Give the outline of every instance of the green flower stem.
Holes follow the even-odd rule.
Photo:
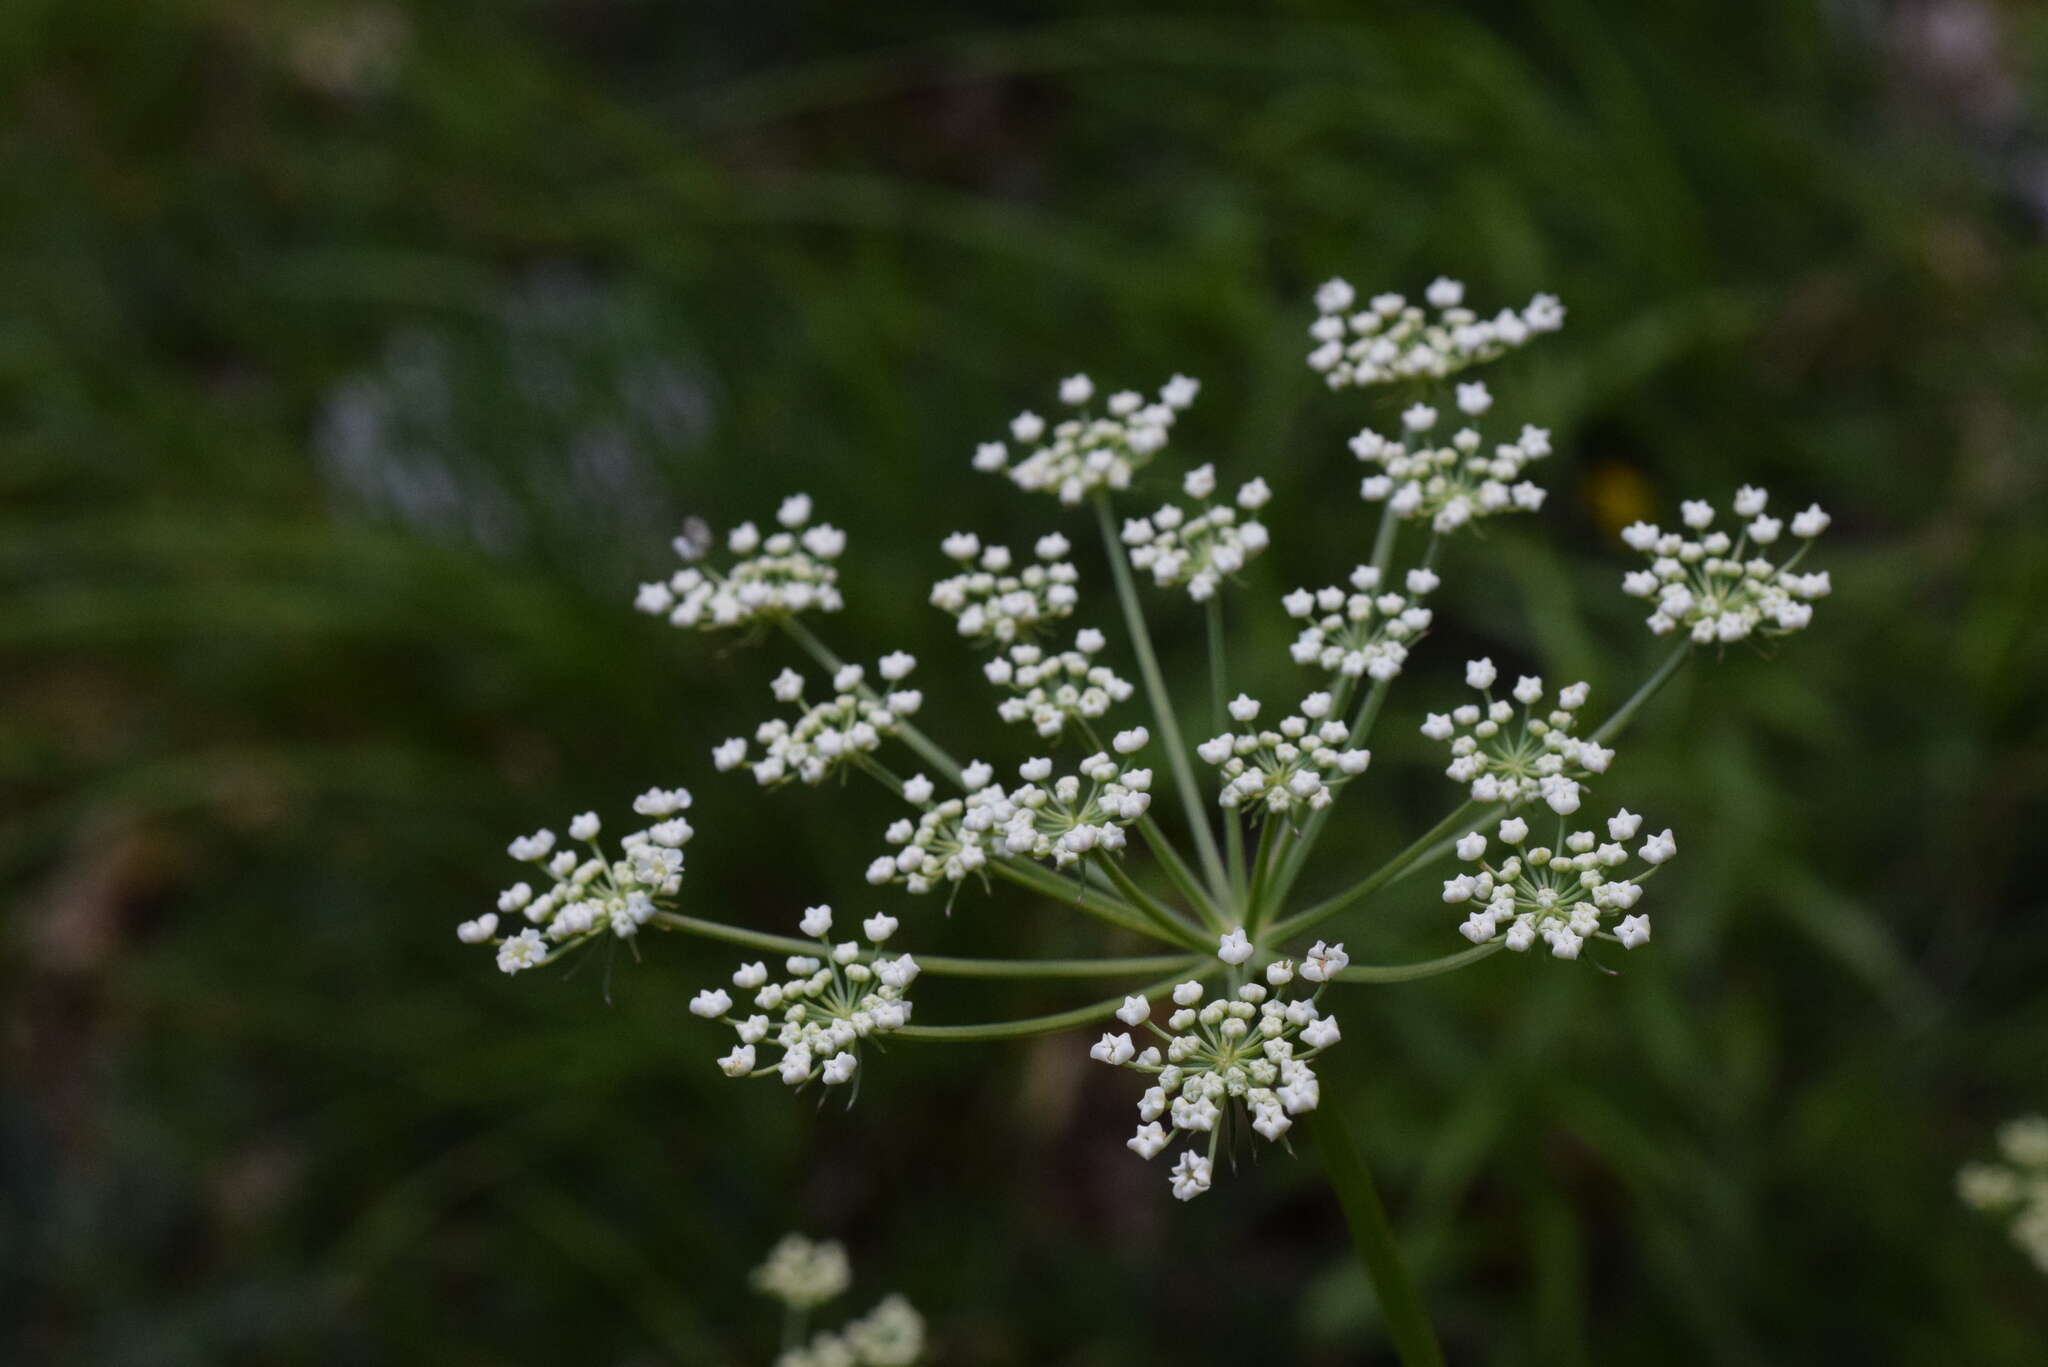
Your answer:
[[[692,934],[700,937],[766,952],[790,955],[818,955],[821,948],[817,941],[764,933],[667,911],[657,911],[650,919],[650,923],[660,928]]]
[[[1022,979],[1035,978],[1060,979],[1138,976],[1164,972],[1193,961],[1187,954],[1113,958],[1022,960],[959,958],[913,954],[921,970],[935,976],[974,978]],[[763,933],[670,912],[657,912],[650,922],[658,927],[771,953],[819,955],[821,946],[815,941]],[[875,951],[863,951],[862,962],[885,956]]]
[[[1256,936],[1266,907],[1269,903],[1268,882],[1274,868],[1275,858],[1289,828],[1279,817],[1270,814],[1262,822],[1247,894],[1244,904],[1245,927],[1249,935]]]
[[[1085,861],[1078,866],[1079,876],[1087,885],[1108,894],[1121,897],[1122,895],[1113,881],[1091,862]]]
[[[808,1317],[804,1311],[793,1305],[785,1308],[782,1326],[781,1351],[786,1354],[794,1352],[803,1344]]]
[[[988,871],[1008,881],[1055,899],[1103,914],[1132,929],[1143,928],[1143,933],[1156,936],[1156,932],[1138,909],[1127,902],[1117,893],[1088,886],[1083,880],[1056,873],[1020,856],[998,854],[985,865]]]
[[[952,784],[963,787],[962,769],[954,759],[906,718],[898,718],[895,723],[898,736],[907,746],[935,768]],[[781,618],[782,629],[829,672],[837,673],[844,663],[812,632],[792,616]],[[870,701],[880,701],[880,695],[864,682],[860,687],[861,694]]]
[[[1275,879],[1270,900],[1277,905],[1283,905],[1306,863],[1311,849],[1320,836],[1334,806],[1334,801],[1330,806],[1312,814],[1290,850]],[[1349,745],[1360,745],[1369,734],[1389,685],[1387,681],[1375,681],[1368,690],[1351,725]]]
[[[1391,684],[1391,680],[1375,680],[1361,699],[1359,709],[1353,717],[1345,743],[1355,747],[1361,745],[1370,735]]]
[[[1212,725],[1216,735],[1230,730],[1227,708],[1228,686],[1221,598],[1213,594],[1205,605],[1205,613],[1212,693]],[[1227,860],[1231,891],[1242,911],[1246,906],[1248,890],[1242,822],[1228,818],[1225,823]]]
[[[1493,806],[1468,800],[1361,881],[1298,915],[1277,923],[1266,937],[1275,944],[1308,930],[1374,893],[1412,865],[1419,863],[1424,853],[1444,838],[1461,833],[1461,829],[1476,821]]]
[[[1390,500],[1383,505],[1381,518],[1375,534],[1370,563],[1383,577],[1390,564],[1399,528],[1399,521]]]
[[[945,977],[1017,979],[1038,978],[1060,979],[1135,977],[1179,970],[1198,961],[1186,955],[1165,955],[1092,959],[1037,960],[1011,960],[955,958],[914,954],[921,971]]]
[[[891,771],[870,756],[858,753],[854,756],[853,765],[874,778],[900,799],[903,795],[903,785],[901,780]]]
[[[1327,822],[1331,808],[1326,808],[1311,816],[1275,878],[1271,901],[1281,906],[1292,890]],[[1374,680],[1366,691],[1350,724],[1347,744],[1361,748],[1369,739],[1392,680]],[[1396,521],[1389,511],[1383,515],[1373,554],[1373,563],[1383,576],[1391,559]],[[1426,546],[1420,567],[1432,569],[1441,548],[1441,538],[1433,534]],[[1335,710],[1341,712],[1348,698],[1349,682],[1345,681],[1336,692]]]
[[[1118,892],[1150,917],[1164,934],[1195,946],[1203,943],[1202,931],[1177,912],[1159,901],[1132,880],[1114,857],[1096,851],[1090,861],[1105,874]]]
[[[1350,966],[1339,972],[1337,981],[1379,984],[1395,984],[1421,980],[1456,971],[1490,957],[1503,947],[1504,941],[1493,940],[1457,953],[1414,964],[1389,966]]]
[[[1094,896],[1106,904],[1115,904],[1134,914],[1141,913],[1155,926],[1168,932],[1166,938],[1169,943],[1199,943],[1199,936],[1194,936],[1194,927],[1172,914],[1134,884],[1127,887],[1085,865],[1083,873],[1095,873],[1100,882],[1100,891],[1089,894],[1085,888],[1076,889],[1056,875],[1048,875],[1058,882],[1060,895],[1064,897],[1074,891]],[[869,756],[856,756],[855,764],[898,795],[902,795],[902,783],[895,775]]]
[[[1052,1033],[1098,1021],[1122,1005],[1124,996],[1116,996],[1057,1014],[989,1024],[946,1026],[906,1026],[891,1032],[889,1038],[960,1042],[972,1042],[1020,1038]],[[1204,980],[1222,973],[1227,966],[1211,957],[1205,966],[1201,958],[1191,956],[1184,961],[1185,968],[1139,989],[1138,994],[1154,1000],[1189,978]]]
[[[1448,833],[1431,846],[1406,863],[1388,882],[1388,886],[1404,880],[1452,851],[1458,839],[1468,832],[1504,813],[1505,808],[1495,806],[1486,808],[1471,820]]]
[[[1193,871],[1149,813],[1134,823],[1171,883],[1211,928],[1222,929],[1222,919],[1219,911]]]
[[[1658,692],[1690,657],[1693,650],[1693,644],[1689,638],[1680,644],[1654,673],[1591,735],[1590,740],[1597,744],[1603,744],[1622,729],[1632,718],[1636,711]]]
[[[1138,818],[1135,825],[1170,882],[1207,925],[1220,931],[1223,925],[1219,911],[1193,870],[1150,813]],[[1091,748],[1105,753],[1109,750],[1085,719],[1076,719]]]
[[[1011,856],[991,860],[985,867],[994,875],[1086,912],[1103,921],[1168,944],[1187,943],[1182,938],[1166,934],[1152,919],[1120,897],[1089,888],[1077,880],[1065,878],[1023,860]]]
[[[1159,730],[1211,890],[1218,899],[1225,898],[1229,884],[1216,841],[1206,816],[1192,767],[1152,645],[1132,575],[1115,528],[1107,495],[1098,494],[1094,499],[1099,525],[1126,623]]]
[[[1444,1358],[1428,1315],[1404,1261],[1374,1183],[1344,1119],[1346,1094],[1330,1095],[1336,1074],[1325,1074],[1323,1102],[1313,1114],[1311,1124],[1328,1179],[1335,1190],[1349,1226],[1355,1248],[1376,1294],[1388,1338],[1402,1367],[1443,1367]]]

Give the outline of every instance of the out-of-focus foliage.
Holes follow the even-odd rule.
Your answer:
[[[26,1364],[717,1362],[759,1355],[743,1271],[789,1226],[846,1235],[859,1263],[929,1312],[943,1362],[1360,1361],[1374,1312],[1311,1163],[1269,1159],[1186,1210],[1120,1146],[1129,1101],[1069,1037],[987,1051],[894,1048],[850,1114],[723,1081],[683,1002],[731,956],[677,940],[507,984],[450,933],[511,877],[507,837],[663,782],[699,791],[688,896],[717,915],[777,927],[809,900],[866,904],[871,808],[827,792],[762,796],[708,774],[707,745],[761,714],[775,660],[672,633],[627,609],[685,514],[730,523],[800,486],[854,536],[838,643],[920,653],[936,731],[986,729],[989,698],[923,598],[945,530],[1042,531],[1053,512],[965,469],[970,446],[1072,369],[1146,387],[1181,368],[1206,382],[1174,450],[1275,484],[1277,544],[1240,600],[1245,683],[1295,689],[1273,596],[1347,566],[1371,527],[1343,441],[1372,411],[1303,369],[1309,288],[1327,274],[1410,289],[1447,270],[1487,300],[1558,290],[1568,329],[1497,376],[1503,406],[1558,430],[1547,515],[1451,555],[1440,621],[1388,713],[1401,722],[1452,691],[1468,651],[1621,697],[1656,657],[1618,583],[1617,526],[1749,479],[1831,508],[1835,595],[1774,663],[1744,652],[1682,676],[1631,732],[1604,792],[1679,829],[1685,859],[1626,974],[1503,957],[1460,977],[1359,995],[1337,1054],[1367,1101],[1357,1118],[1458,1362],[2038,1362],[2048,1327],[2042,1282],[1952,1200],[1951,1174],[2005,1114],[2048,1103],[2048,919],[2035,870],[2048,788],[2048,516],[2042,447],[2048,384],[2048,30],[2033,7],[1963,1],[1234,6],[1123,16],[1104,6],[911,6],[22,0],[0,14],[0,945],[0,1359]],[[1375,859],[1451,805],[1433,746],[1391,725],[1326,845]],[[1344,925],[1354,955],[1387,962],[1458,947],[1424,877]],[[1058,919],[970,896],[919,947],[1063,946]],[[920,1012],[963,1021],[1066,1004],[1050,991],[931,983]],[[1167,609],[1168,662],[1196,674],[1194,619]]]

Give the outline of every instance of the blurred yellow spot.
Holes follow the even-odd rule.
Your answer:
[[[1652,489],[1646,478],[1634,467],[1607,461],[1592,470],[1585,486],[1585,495],[1594,519],[1608,534],[1615,534],[1633,522],[1652,519],[1655,510]]]

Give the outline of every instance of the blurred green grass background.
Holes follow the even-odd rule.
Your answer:
[[[918,652],[940,735],[986,734],[985,691],[924,598],[946,530],[1024,536],[1055,516],[965,468],[970,449],[1070,370],[1146,387],[1181,369],[1205,381],[1173,452],[1274,482],[1277,543],[1235,605],[1246,684],[1295,688],[1273,596],[1341,573],[1371,533],[1342,440],[1374,407],[1325,393],[1300,363],[1316,280],[1412,290],[1447,271],[1488,302],[1562,293],[1567,330],[1493,374],[1503,411],[1557,430],[1546,515],[1454,551],[1439,620],[1328,843],[1361,863],[1397,848],[1452,801],[1411,719],[1452,692],[1468,652],[1622,697],[1658,655],[1620,594],[1616,525],[1751,480],[1837,515],[1822,552],[1837,592],[1774,662],[1743,652],[1681,676],[1631,731],[1605,792],[1679,831],[1682,875],[1658,889],[1658,944],[1619,977],[1521,959],[1424,984],[1357,993],[1334,1061],[1367,1097],[1361,1130],[1458,1363],[2040,1363],[2048,1353],[2048,1286],[1952,1198],[1952,1173],[2009,1113],[2048,1106],[2048,920],[2033,869],[2048,812],[2045,419],[2048,402],[2048,24],[2036,6],[1951,0],[1515,5],[901,6],[22,0],[0,16],[0,887],[0,1360],[59,1364],[765,1361],[769,1324],[742,1274],[787,1227],[850,1240],[860,1303],[899,1288],[930,1316],[944,1363],[1368,1362],[1374,1310],[1314,1166],[1271,1153],[1189,1209],[1121,1148],[1131,1099],[1068,1038],[982,1050],[892,1049],[851,1114],[724,1081],[683,1002],[733,956],[680,940],[508,984],[450,933],[513,876],[506,838],[664,782],[698,790],[689,901],[704,913],[777,928],[807,901],[866,902],[871,812],[832,793],[757,794],[708,772],[707,746],[759,716],[781,651],[684,638],[628,610],[683,517],[758,518],[795,487],[855,534],[836,644]],[[1092,942],[1011,897],[969,898],[920,947],[1045,953]],[[1425,878],[1342,926],[1360,959],[1393,962],[1458,946]],[[1066,1005],[1056,992],[926,982],[921,1018],[966,1020]],[[1194,618],[1166,613],[1168,665],[1196,675]]]

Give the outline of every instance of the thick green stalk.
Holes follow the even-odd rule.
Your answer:
[[[1084,911],[1096,918],[1168,944],[1189,943],[1184,939],[1167,935],[1152,919],[1120,897],[1089,888],[1078,881],[1065,878],[1020,859],[1005,857],[992,860],[985,866],[992,874]]]
[[[1267,938],[1275,944],[1304,932],[1368,896],[1391,881],[1441,840],[1460,832],[1460,828],[1477,820],[1481,814],[1490,809],[1489,805],[1468,800],[1361,881],[1308,910],[1275,925]]]
[[[915,958],[922,971],[942,977],[1015,979],[1032,978],[1057,978],[1066,979],[1135,977],[1173,971],[1194,961],[1188,955],[1165,955],[1094,959],[1008,960],[957,958],[916,954]]]
[[[1494,940],[1439,958],[1412,964],[1389,966],[1356,965],[1340,970],[1337,981],[1381,984],[1395,984],[1421,980],[1452,972],[1490,957],[1502,948],[1504,941]]]
[[[1312,814],[1275,877],[1271,900],[1277,905],[1283,905],[1305,866],[1311,850],[1319,838],[1335,806],[1335,802]],[[1375,681],[1367,691],[1351,724],[1347,745],[1362,746],[1370,733],[1389,685],[1389,681]]]
[[[1380,521],[1376,530],[1370,562],[1383,578],[1390,564],[1399,527],[1399,521],[1390,499],[1383,507]]]
[[[792,1305],[785,1308],[782,1327],[781,1349],[784,1354],[793,1353],[801,1347],[804,1341],[808,1316],[802,1308]]]
[[[1134,651],[1180,796],[1196,841],[1198,854],[1213,893],[1221,901],[1227,896],[1228,878],[1204,809],[1191,764],[1145,622],[1142,607],[1106,495],[1098,494],[1094,500],[1103,540]]]
[[[1205,605],[1212,697],[1212,725],[1215,735],[1231,730],[1227,709],[1228,694],[1227,667],[1220,595],[1212,595]],[[1241,915],[1247,914],[1246,901],[1248,890],[1243,825],[1232,813],[1227,815],[1225,823],[1227,860],[1232,894],[1239,904]]]
[[[1140,817],[1135,825],[1172,885],[1209,927],[1220,931],[1224,925],[1217,907],[1193,870],[1150,813]],[[1094,750],[1106,752],[1108,748],[1084,718],[1078,723],[1085,738]]]
[[[903,797],[903,784],[900,778],[870,755],[855,753],[853,760],[854,766],[869,774],[899,798]]]
[[[889,1037],[954,1042],[974,1042],[1028,1037],[1055,1032],[1098,1021],[1114,1012],[1124,1001],[1121,995],[1056,1014],[1013,1021],[974,1025],[942,1026],[906,1026],[892,1032]],[[1216,976],[1227,966],[1211,957],[1205,965],[1200,957],[1189,956],[1184,969],[1141,988],[1137,994],[1153,999],[1163,996],[1178,984],[1191,978],[1201,980]]]
[[[1335,1073],[1325,1073],[1323,1102],[1313,1114],[1312,1127],[1328,1178],[1337,1195],[1352,1235],[1354,1246],[1378,1300],[1389,1341],[1403,1367],[1443,1367],[1444,1358],[1429,1316],[1409,1273],[1369,1171],[1344,1120],[1345,1094],[1331,1095]]]
[[[1160,973],[1191,961],[1187,954],[1114,958],[1018,960],[960,958],[914,954],[921,971],[937,976],[972,978],[1083,978],[1136,976]],[[817,956],[822,947],[815,941],[763,933],[670,912],[657,912],[650,922],[657,927],[771,953]],[[882,952],[866,951],[860,957],[865,961],[887,956]]]
[[[1658,692],[1690,657],[1694,644],[1688,639],[1680,644],[1623,705],[1592,733],[1590,740],[1596,744],[1603,744],[1625,726],[1639,708]]]
[[[1193,871],[1149,814],[1140,818],[1135,825],[1169,880],[1209,927],[1221,930],[1223,917]]]
[[[1275,868],[1276,858],[1289,828],[1279,816],[1269,813],[1262,822],[1244,907],[1245,927],[1249,935],[1257,936],[1267,906],[1272,902],[1267,887]]]
[[[1345,743],[1354,747],[1360,746],[1370,736],[1390,685],[1391,680],[1375,680],[1367,690],[1351,722]]]
[[[1096,852],[1094,858],[1096,865],[1105,873],[1116,890],[1154,921],[1165,935],[1179,938],[1193,946],[1203,943],[1200,930],[1173,909],[1155,898],[1132,880],[1113,856]]]

